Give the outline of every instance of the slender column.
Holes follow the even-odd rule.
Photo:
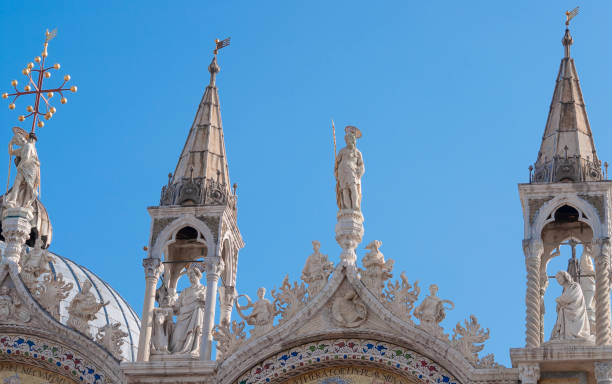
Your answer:
[[[539,239],[525,239],[523,245],[527,274],[526,303],[526,347],[538,347],[540,344],[540,330],[541,328],[540,307],[541,298],[540,293],[540,278],[539,273],[542,251],[543,253],[543,242]]]
[[[219,286],[220,310],[221,310],[220,317],[220,324],[229,324],[231,317],[232,310],[236,296],[236,292],[235,287],[231,286]]]
[[[145,273],[145,294],[142,315],[141,327],[137,357],[137,361],[148,361],[150,353],[150,346],[152,330],[152,314],[155,301],[155,292],[159,277],[163,270],[163,266],[160,259],[156,258],[146,258],[142,260]]]
[[[33,215],[30,208],[24,208],[19,207],[15,208],[5,208],[3,213],[2,222],[2,233],[5,240],[5,249],[2,258],[2,264],[14,265],[19,269],[19,263],[23,248],[25,243],[29,237],[31,230],[31,222]]]
[[[594,362],[594,368],[597,384],[612,384],[612,362]]]
[[[206,302],[203,327],[202,332],[201,350],[200,355],[200,360],[211,360],[212,342],[212,332],[215,316],[216,307],[217,285],[221,274],[224,268],[224,263],[221,257],[216,256],[204,257],[204,264],[206,271],[207,288],[206,291]]]
[[[522,384],[537,384],[540,377],[540,369],[538,363],[519,363],[519,378]]]
[[[606,345],[611,344],[612,338],[610,332],[611,319],[610,316],[610,278],[609,274],[610,262],[610,238],[602,238],[595,241],[597,247],[596,260],[596,290],[595,294],[596,300],[596,345]]]

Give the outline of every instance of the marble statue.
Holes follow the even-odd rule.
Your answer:
[[[65,281],[61,272],[56,274],[55,279],[51,273],[45,273],[43,276],[42,282],[35,287],[33,294],[36,299],[56,320],[60,321],[60,302],[68,297],[73,287],[73,283]]]
[[[580,277],[579,282],[584,298],[591,331],[594,335],[595,327],[595,307],[594,303],[595,289],[595,272],[591,256],[591,245],[585,245],[583,252],[580,258]]]
[[[3,203],[5,207],[15,208],[16,207],[29,208],[38,196],[40,184],[40,165],[35,144],[37,139],[35,133],[29,133],[18,127],[13,127],[14,136],[9,143],[9,155],[16,157],[15,161],[17,165],[17,174],[14,180],[13,186],[6,195]],[[18,146],[17,150],[13,146]]]
[[[25,285],[31,290],[36,286],[38,277],[44,273],[50,273],[49,264],[52,260],[52,257],[46,249],[42,249],[42,240],[37,237],[34,247],[20,259],[21,273],[21,278]]]
[[[307,288],[309,299],[311,299],[318,294],[325,285],[333,269],[333,263],[329,261],[328,256],[320,252],[320,247],[321,245],[319,241],[312,241],[313,253],[307,257],[306,263],[302,271],[301,279],[308,284]]]
[[[386,280],[392,277],[391,271],[393,267],[394,261],[391,259],[385,261],[383,253],[378,249],[382,244],[382,242],[378,240],[374,240],[365,247],[367,249],[371,251],[363,257],[362,262],[365,270],[361,270],[361,278],[364,284],[377,296],[381,296]]]
[[[420,322],[419,327],[420,327],[432,333],[437,336],[441,337],[444,335],[443,328],[438,324],[445,318],[447,310],[452,310],[454,307],[454,303],[448,300],[442,300],[437,295],[438,287],[435,283],[429,286],[430,294],[414,309],[414,315]],[[445,304],[449,306],[445,308]]]
[[[170,338],[174,324],[172,320],[172,309],[164,308],[155,308],[153,312],[153,324],[151,342],[152,340],[152,353],[163,354],[169,354],[169,344]]]
[[[248,295],[241,295],[237,297],[245,297],[247,300],[247,305],[243,306],[239,305],[236,301],[236,309],[241,318],[245,320],[247,324],[253,326],[253,328],[250,333],[250,337],[256,337],[270,331],[273,327],[274,317],[280,313],[272,302],[265,298],[266,289],[264,287],[260,287],[257,291],[258,300],[253,303]],[[247,315],[241,311],[252,309],[251,313]]]
[[[0,289],[0,322],[16,322],[27,323],[30,319],[30,313],[23,308],[21,301],[15,290],[3,285]]]
[[[345,138],[346,146],[339,151],[336,158],[334,172],[337,182],[336,186],[337,204],[339,209],[360,210],[361,196],[361,178],[364,173],[364,165],[362,155],[356,146],[356,139],[361,137],[361,133],[358,128],[352,126],[348,126],[344,129],[346,133]]]
[[[96,338],[96,342],[102,345],[116,358],[120,360],[124,360],[123,359],[121,348],[124,343],[124,338],[128,336],[127,333],[120,329],[121,325],[120,323],[115,323],[113,324],[107,324],[99,329]]]
[[[91,337],[89,323],[97,318],[96,314],[103,306],[108,305],[109,302],[98,302],[92,291],[91,293],[92,284],[89,280],[85,280],[81,285],[81,291],[76,294],[71,301],[67,309],[69,316],[67,321],[67,325],[80,332],[90,337]]]
[[[572,279],[568,272],[560,271],[555,276],[557,281],[563,288],[562,295],[556,298],[557,306],[557,320],[551,335],[551,340],[573,340],[580,339],[589,341],[592,339],[585,301],[580,285]]]
[[[359,296],[354,290],[350,289],[343,294],[338,295],[334,300],[330,309],[332,319],[339,325],[350,328],[357,327],[365,321],[367,317],[367,308]]]
[[[201,271],[194,266],[190,266],[187,271],[191,286],[183,290],[180,294],[173,307],[175,313],[177,317],[170,339],[170,350],[172,354],[195,353],[199,352],[204,317],[204,313],[206,292],[206,287],[201,284],[200,279],[203,277]]]

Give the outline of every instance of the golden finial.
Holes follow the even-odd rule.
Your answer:
[[[579,6],[570,11],[565,11],[566,19],[565,25],[568,26],[569,26],[570,21],[579,13]]]
[[[215,46],[216,46],[213,52],[216,56],[217,54],[219,49],[221,49],[230,45],[230,41],[231,37],[229,37],[223,40],[215,39]]]
[[[48,29],[47,28],[45,35],[44,49],[42,55],[43,57],[47,57],[48,53],[47,54],[47,49],[49,41],[56,37],[57,33],[57,29],[53,29],[50,33]]]

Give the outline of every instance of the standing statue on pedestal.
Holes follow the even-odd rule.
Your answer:
[[[312,241],[313,253],[308,256],[307,260],[302,272],[301,279],[308,284],[307,290],[309,296],[309,300],[316,296],[325,285],[333,269],[333,263],[329,261],[328,256],[320,252],[320,247],[321,245],[319,241]]]
[[[15,161],[17,168],[17,174],[15,178],[13,186],[8,192],[4,198],[3,205],[8,208],[14,208],[19,207],[28,209],[39,195],[40,179],[40,165],[35,144],[37,139],[34,133],[29,133],[18,127],[13,127],[14,136],[9,143],[9,156],[16,156]],[[18,148],[14,148],[15,144]]]
[[[563,288],[562,294],[556,299],[557,305],[557,320],[552,332],[551,340],[577,340],[592,341],[593,337],[590,332],[590,328],[585,301],[582,290],[577,282],[574,282],[568,272],[560,271],[555,276],[557,281]]]
[[[201,271],[192,265],[187,270],[187,274],[192,285],[182,291],[173,307],[177,317],[171,337],[170,344],[170,351],[175,354],[194,353],[198,353],[200,348],[200,342],[204,317],[204,312],[206,293],[206,287],[201,284],[200,279],[203,277]]]
[[[361,196],[361,178],[364,173],[364,165],[361,152],[356,147],[356,139],[361,137],[361,133],[359,129],[353,126],[348,126],[344,129],[346,133],[345,137],[346,147],[340,150],[336,158],[334,172],[337,182],[336,187],[337,203],[340,210],[345,209],[360,210]]]

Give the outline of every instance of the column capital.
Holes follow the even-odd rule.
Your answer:
[[[540,368],[538,363],[519,363],[519,378],[523,384],[537,384],[540,377]]]
[[[539,258],[543,251],[543,241],[540,239],[523,239],[523,250],[526,258]]]
[[[612,383],[612,362],[594,362],[594,368],[595,376],[598,384],[605,384]]]
[[[148,279],[154,278],[155,279],[159,279],[160,275],[163,270],[163,266],[160,259],[156,258],[152,258],[144,258],[142,264],[144,268],[145,272],[145,278]]]
[[[609,237],[606,237],[602,238],[598,238],[593,241],[594,249],[593,248],[594,254],[595,258],[601,257],[605,257],[609,256],[610,252],[611,243]]]
[[[208,278],[213,276],[219,278],[225,267],[224,263],[222,258],[217,256],[210,256],[204,258],[203,262],[206,273]]]

